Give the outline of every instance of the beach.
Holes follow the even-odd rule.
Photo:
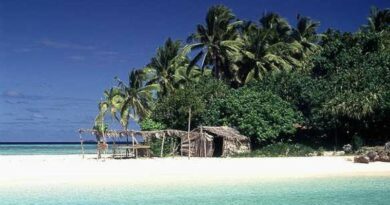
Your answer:
[[[60,184],[83,185],[109,185],[118,184],[135,185],[175,185],[196,184],[201,185],[230,183],[230,184],[271,180],[279,180],[320,177],[349,177],[353,176],[372,177],[379,176],[390,177],[390,163],[378,162],[367,164],[358,164],[351,161],[353,157],[308,157],[252,158],[193,158],[189,159],[185,157],[165,158],[148,158],[115,160],[107,158],[97,160],[95,155],[87,155],[84,159],[79,155],[46,155],[22,156],[0,156],[1,171],[0,178],[0,186],[51,185]]]

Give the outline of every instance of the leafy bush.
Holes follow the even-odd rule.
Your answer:
[[[186,130],[188,122],[188,108],[191,107],[191,115],[192,113],[191,126],[193,128],[205,123],[203,116],[208,108],[210,103],[217,99],[222,98],[229,92],[227,85],[221,81],[215,79],[203,78],[200,81],[185,85],[182,89],[177,90],[172,94],[158,100],[153,111],[151,118],[155,121],[163,124],[170,128],[177,129]]]
[[[164,142],[163,151],[163,156],[168,156],[172,155],[172,151],[174,146],[178,146],[180,142],[179,143],[179,139],[170,137],[169,138],[165,138]],[[154,157],[155,156],[160,156],[161,152],[161,150],[162,138],[158,139],[156,138],[152,138],[148,143],[150,146],[151,151]]]
[[[242,88],[237,90],[233,90],[224,98],[217,99],[208,107],[205,119],[208,125],[225,125],[237,128],[241,133],[252,138],[252,142],[263,143],[267,143],[272,142],[281,137],[294,134],[297,129],[293,126],[301,121],[301,117],[299,113],[294,110],[290,104],[284,101],[279,97],[271,93],[272,92],[257,91],[247,88]]]
[[[354,135],[352,139],[352,146],[354,151],[356,151],[360,149],[364,144],[363,139],[358,135]]]
[[[141,128],[141,130],[146,131],[161,130],[166,129],[166,126],[163,124],[159,122],[157,122],[149,118],[145,118],[147,119],[142,120],[139,124]]]
[[[141,129],[144,131],[148,131],[161,130],[166,129],[165,125],[159,122],[157,122],[149,118],[146,118],[140,122]],[[147,142],[150,146],[151,151],[154,156],[160,156],[161,152],[161,150],[162,138],[158,139],[156,138],[152,138]],[[166,138],[164,141],[163,156],[166,156],[172,153],[172,148],[173,150],[172,144],[178,144],[177,139],[171,138]]]
[[[293,144],[278,142],[280,143],[271,144],[264,147],[260,149],[255,150],[249,153],[245,153],[237,154],[236,157],[283,157],[287,156],[291,157],[306,156],[310,156],[315,153],[316,153],[314,149],[308,146],[300,144]]]
[[[323,156],[325,151],[326,150],[322,147],[319,147],[317,151],[317,156]]]

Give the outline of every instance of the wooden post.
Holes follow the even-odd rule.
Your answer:
[[[163,134],[162,140],[160,153],[160,157],[163,157],[163,153],[165,138],[165,134]]]
[[[174,158],[175,152],[174,154],[175,150],[175,143],[173,142],[177,139],[171,137],[171,141],[172,151],[172,158]]]
[[[189,109],[188,124],[188,132],[187,136],[188,142],[188,159],[190,159],[191,155],[191,148],[190,135],[191,119],[191,106]]]
[[[207,144],[206,146],[207,141],[205,137],[204,137],[202,124],[200,127],[200,132],[204,145],[204,157],[207,157]]]
[[[338,145],[337,138],[337,127],[335,130],[335,142],[334,151],[334,155],[336,155],[337,149],[337,145],[338,147],[337,143]]]
[[[129,146],[129,138],[127,130],[127,128],[125,129],[126,133],[126,146]],[[125,157],[129,157],[129,150],[127,147],[125,150]]]
[[[134,156],[135,154],[135,150],[134,143],[134,134],[135,133],[131,132],[132,142],[132,147]],[[137,156],[135,156],[135,157],[136,157]]]
[[[183,142],[184,138],[182,135],[180,138],[180,155],[183,156]]]
[[[101,147],[102,149],[99,149],[100,153],[101,156],[103,153],[103,161],[104,159],[104,151],[102,150],[105,148],[106,138],[106,133],[104,131],[104,126],[103,129],[103,145]]]
[[[84,160],[84,153],[83,140],[82,135],[79,131],[79,135],[81,146],[82,157]]]

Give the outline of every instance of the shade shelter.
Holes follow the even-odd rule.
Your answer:
[[[249,152],[251,148],[250,143],[250,138],[243,135],[233,128],[225,126],[211,127],[213,126],[203,126],[192,130],[192,133],[199,133],[199,135],[194,135],[191,141],[191,156],[206,157],[227,157],[237,153]]]
[[[222,157],[231,156],[232,154],[250,151],[250,142],[249,138],[241,134],[236,130],[230,127],[222,126],[221,127],[201,126],[189,132],[180,130],[171,129],[152,131],[118,130],[108,130],[103,133],[100,133],[92,129],[81,129],[79,130],[82,149],[83,151],[83,141],[82,134],[87,133],[95,135],[97,139],[98,158],[101,151],[102,144],[105,144],[105,138],[112,138],[114,143],[117,138],[130,138],[131,144],[127,149],[136,157],[138,149],[142,148],[145,149],[149,147],[148,144],[152,138],[162,139],[160,156],[164,156],[162,152],[165,139],[169,137],[179,138],[180,145],[172,145],[172,154],[179,153],[183,156],[200,157]],[[145,144],[140,144],[136,137],[136,136],[140,137]],[[115,156],[115,151],[113,151],[113,152]]]

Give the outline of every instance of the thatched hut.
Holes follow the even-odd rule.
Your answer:
[[[223,126],[219,127],[214,127],[207,126],[203,127],[199,127],[189,132],[171,129],[154,131],[138,131],[130,130],[126,131],[112,130],[105,130],[103,137],[114,139],[117,138],[126,138],[130,137],[133,151],[137,148],[138,142],[135,137],[137,136],[141,137],[143,142],[147,144],[153,138],[162,139],[161,150],[163,150],[164,139],[168,137],[179,138],[181,143],[177,146],[173,146],[172,154],[175,154],[178,150],[182,156],[201,157],[225,157],[237,153],[247,152],[250,151],[250,142],[249,138],[241,134],[236,130],[230,127]],[[81,133],[88,133],[96,135],[99,134],[96,130],[86,129],[79,129],[81,144],[82,140]],[[159,156],[163,156],[162,151]],[[187,142],[189,138],[190,143]],[[189,155],[189,150],[191,151]]]
[[[249,152],[250,150],[250,140],[247,136],[242,135],[236,130],[230,127],[225,126],[215,127],[207,126],[199,127],[191,131],[191,156],[196,157],[224,157],[229,156],[236,153]],[[184,141],[183,148],[182,146],[183,152],[188,154],[188,141]]]

